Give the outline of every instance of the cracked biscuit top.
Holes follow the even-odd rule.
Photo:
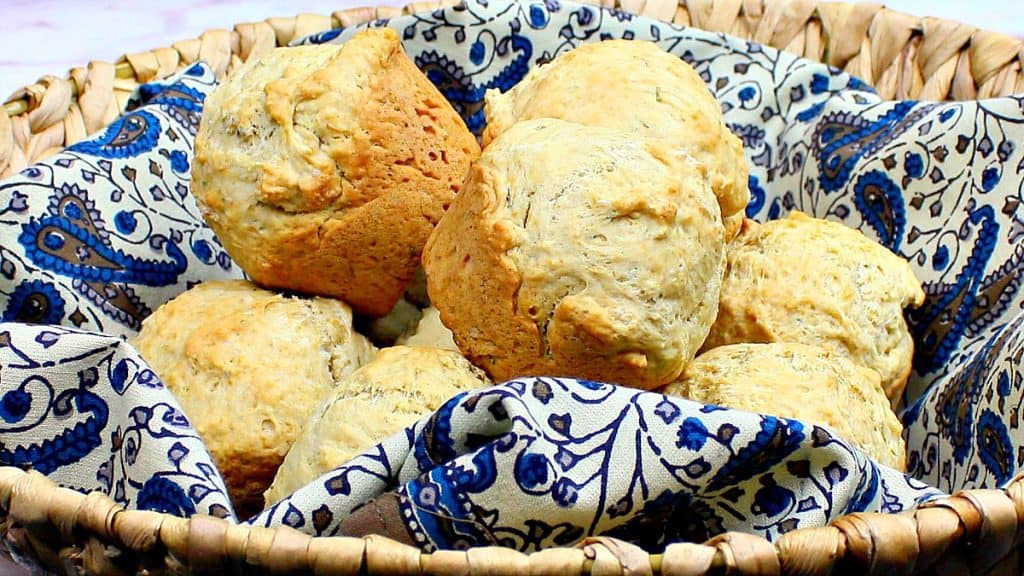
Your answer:
[[[740,139],[725,125],[720,106],[699,74],[683,60],[646,41],[609,40],[580,46],[531,71],[522,81],[505,93],[494,90],[487,91],[485,102],[487,125],[482,137],[485,146],[516,122],[536,118],[555,118],[587,125],[610,127],[628,131],[642,137],[661,139],[684,150],[698,161],[718,201],[729,232],[737,230],[749,199],[748,169]]]
[[[614,129],[588,126],[552,119],[517,122],[490,144],[470,170],[465,187],[428,241],[424,256],[430,298],[464,354],[496,380],[535,375],[579,377],[648,389],[674,380],[704,340],[715,317],[724,266],[724,230],[718,204],[695,162],[679,149]]]
[[[396,33],[388,28],[362,31],[344,44],[280,48],[237,69],[208,97],[196,142],[192,190],[205,218],[229,254],[256,283],[266,287],[340,298],[362,312],[380,316],[388,312],[414,277],[425,240],[458,191],[469,164],[479,153],[478,143],[452,107],[404,53]]]
[[[160,307],[148,318],[132,343],[178,401],[223,475],[236,510],[243,518],[262,509],[262,495],[291,445],[322,397],[329,393],[338,381],[373,358],[374,347],[361,335],[353,331],[351,310],[343,302],[325,298],[291,298],[239,281],[208,281],[187,291]]]

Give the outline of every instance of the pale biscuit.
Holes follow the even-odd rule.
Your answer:
[[[878,372],[851,363],[844,355],[829,352],[819,347],[786,343],[769,344],[736,344],[715,348],[702,354],[687,366],[680,380],[663,388],[662,393],[685,397],[698,402],[796,420],[828,427],[841,437],[881,464],[903,471],[905,464],[905,450],[901,425],[882,390]]]
[[[921,305],[924,293],[909,264],[903,259],[856,230],[838,223],[812,218],[800,212],[792,212],[787,218],[760,225],[748,220],[728,249],[728,266],[722,289],[719,314],[702,349],[742,342],[791,342],[817,345],[880,373],[886,395],[893,401],[901,394],[912,367],[913,341],[903,316],[904,307]]]
[[[301,435],[289,451],[265,497],[268,504],[275,503],[327,472],[347,462],[384,440],[437,410],[447,401],[460,393],[489,386],[491,381],[457,352],[428,348],[396,346],[382,349],[372,361],[340,381],[337,386],[319,405],[303,427]]]
[[[340,301],[320,298],[290,298],[258,288],[246,281],[206,282],[187,291],[160,307],[144,321],[142,329],[132,343],[176,398],[204,442],[224,478],[237,512],[243,518],[262,509],[262,495],[293,441],[321,398],[332,390],[336,382],[372,358],[374,350],[364,337],[353,332],[350,308]]]
[[[685,150],[701,164],[720,205],[723,218],[742,213],[749,200],[748,169],[740,139],[725,125],[721,108],[698,73],[683,60],[646,41],[610,40],[580,46],[529,72],[523,80],[503,94],[494,89],[485,94],[486,129],[483,134],[484,147],[518,121],[545,117],[630,131],[640,136],[662,139]]]

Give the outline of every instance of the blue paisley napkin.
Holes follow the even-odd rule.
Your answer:
[[[240,269],[232,263],[209,228],[203,222],[189,188],[192,148],[205,96],[216,87],[212,72],[202,65],[196,65],[167,81],[143,85],[129,104],[130,111],[100,133],[0,183],[0,255],[0,305],[3,321],[60,324],[108,334],[131,334],[139,329],[142,321],[154,308],[202,280],[241,277]]]
[[[31,467],[62,486],[82,491],[102,491],[118,502],[134,508],[159,511],[186,517],[197,512],[233,518],[225,486],[203,443],[183,413],[177,401],[131,347],[118,337],[60,327],[8,323],[0,325],[0,443],[0,465]]]
[[[434,415],[268,509],[253,521],[260,525],[285,524],[315,535],[358,534],[365,531],[359,522],[347,522],[349,512],[395,485],[397,497],[376,508],[373,516],[383,516],[382,525],[403,527],[387,534],[431,550],[496,544],[525,551],[574,543],[590,535],[615,536],[654,551],[673,541],[700,541],[727,530],[751,531],[770,539],[792,529],[821,525],[852,511],[903,511],[941,492],[870,460],[826,429],[793,421],[707,406],[674,397],[593,382],[550,378],[529,378],[453,398]]]
[[[0,184],[0,329],[0,465],[34,468],[62,486],[84,491],[100,490],[126,506],[184,515],[200,512],[226,517],[233,515],[220,474],[174,398],[144,362],[118,335],[133,334],[150,311],[199,281],[241,276],[201,218],[189,190],[191,151],[205,97],[216,86],[212,71],[201,64],[165,81],[141,86],[129,103],[130,112],[94,136]]]
[[[656,550],[669,541],[702,539],[729,529],[775,537],[792,529],[820,525],[853,511],[898,512],[957,489],[1003,486],[1024,468],[1024,435],[1019,418],[1022,401],[1021,216],[1024,158],[1024,101],[1020,97],[948,104],[882,101],[863,83],[835,69],[739,39],[554,0],[516,3],[471,0],[461,6],[369,24],[398,30],[411,57],[479,133],[484,91],[511,87],[532,68],[582,43],[618,38],[651,40],[694,65],[722,104],[728,124],[742,138],[751,168],[749,216],[765,221],[797,209],[856,227],[909,260],[925,286],[928,302],[908,316],[916,342],[915,371],[905,397],[909,474],[876,465],[825,428],[592,382],[547,378],[518,380],[453,398],[439,411],[248,520],[260,526],[288,525],[316,535],[382,532],[428,550],[494,544],[525,550],[571,544],[588,535],[610,535]],[[202,100],[215,84],[208,70],[200,64],[174,78],[142,87],[131,112],[104,132],[0,185],[0,349],[0,464],[36,467],[64,486],[104,492],[131,508],[231,516],[222,480],[174,399],[124,339],[158,305],[203,279],[241,277],[200,217],[187,190],[191,148]],[[306,43],[342,42],[358,28],[314,34]],[[391,521],[389,530],[364,520],[370,509]]]

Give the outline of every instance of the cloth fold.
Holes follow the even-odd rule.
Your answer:
[[[794,528],[822,525],[852,511],[898,512],[943,494],[894,470],[876,464],[827,429],[794,421],[695,403],[685,399],[589,381],[557,378],[529,378],[458,396],[410,430],[305,487],[250,522],[266,526],[282,524],[316,535],[357,535],[372,527],[400,534],[399,524],[418,546],[427,550],[496,545],[527,551],[572,544],[587,536],[613,536],[654,551],[673,541],[700,541],[727,530],[753,532],[771,540]],[[364,507],[365,496],[352,488],[379,481],[386,493]]]

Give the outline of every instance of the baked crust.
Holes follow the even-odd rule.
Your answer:
[[[536,118],[555,118],[587,125],[617,128],[648,138],[659,138],[681,148],[698,161],[719,202],[723,219],[742,213],[749,201],[748,168],[740,139],[725,126],[720,106],[698,73],[686,62],[666,52],[653,43],[644,41],[609,40],[580,46],[529,72],[526,77],[505,94],[492,89],[485,94],[486,128],[482,136],[485,147],[516,122]]]
[[[572,376],[648,389],[674,380],[703,341],[716,314],[720,284],[724,268],[724,231],[717,202],[700,170],[686,154],[659,141],[642,139],[625,132],[549,119],[518,122],[490,144],[470,170],[465,187],[431,237],[423,254],[430,298],[465,355],[499,381],[530,375]]]
[[[187,418],[199,434],[225,480],[237,513],[242,519],[262,509],[262,495],[293,441],[321,398],[330,392],[337,381],[371,359],[374,349],[364,337],[353,332],[350,308],[340,301],[321,298],[291,298],[255,287],[246,281],[204,282],[158,308],[143,324],[142,330],[131,342],[179,402]]]
[[[270,504],[279,501],[310,482],[441,408],[443,404],[459,393],[488,386],[491,381],[457,352],[432,348],[395,346],[380,350],[373,360],[345,378],[321,401],[283,461],[272,484],[266,493],[266,502]]]
[[[468,164],[478,156],[480,147],[453,108],[405,54],[395,31],[386,28],[363,31],[342,45],[281,48],[236,70],[207,100],[196,143],[192,189],[204,217],[232,257],[253,280],[262,286],[342,299],[361,312],[381,317],[392,308],[414,277],[426,239],[461,186]]]
[[[896,402],[912,369],[913,341],[903,316],[904,307],[922,305],[924,293],[909,264],[903,259],[856,230],[834,222],[812,218],[800,212],[793,212],[786,218],[759,225],[749,219],[728,249],[728,266],[722,289],[719,314],[704,345],[704,350],[739,342],[791,342],[817,345],[880,373],[887,397]]]
[[[698,402],[803,421],[828,427],[879,463],[901,470],[905,468],[905,446],[902,436],[902,427],[880,385],[880,376],[873,370],[856,365],[843,355],[829,352],[820,347],[788,343],[734,344],[712,349],[698,356],[685,370],[680,380],[663,388],[662,393],[685,397]]]

